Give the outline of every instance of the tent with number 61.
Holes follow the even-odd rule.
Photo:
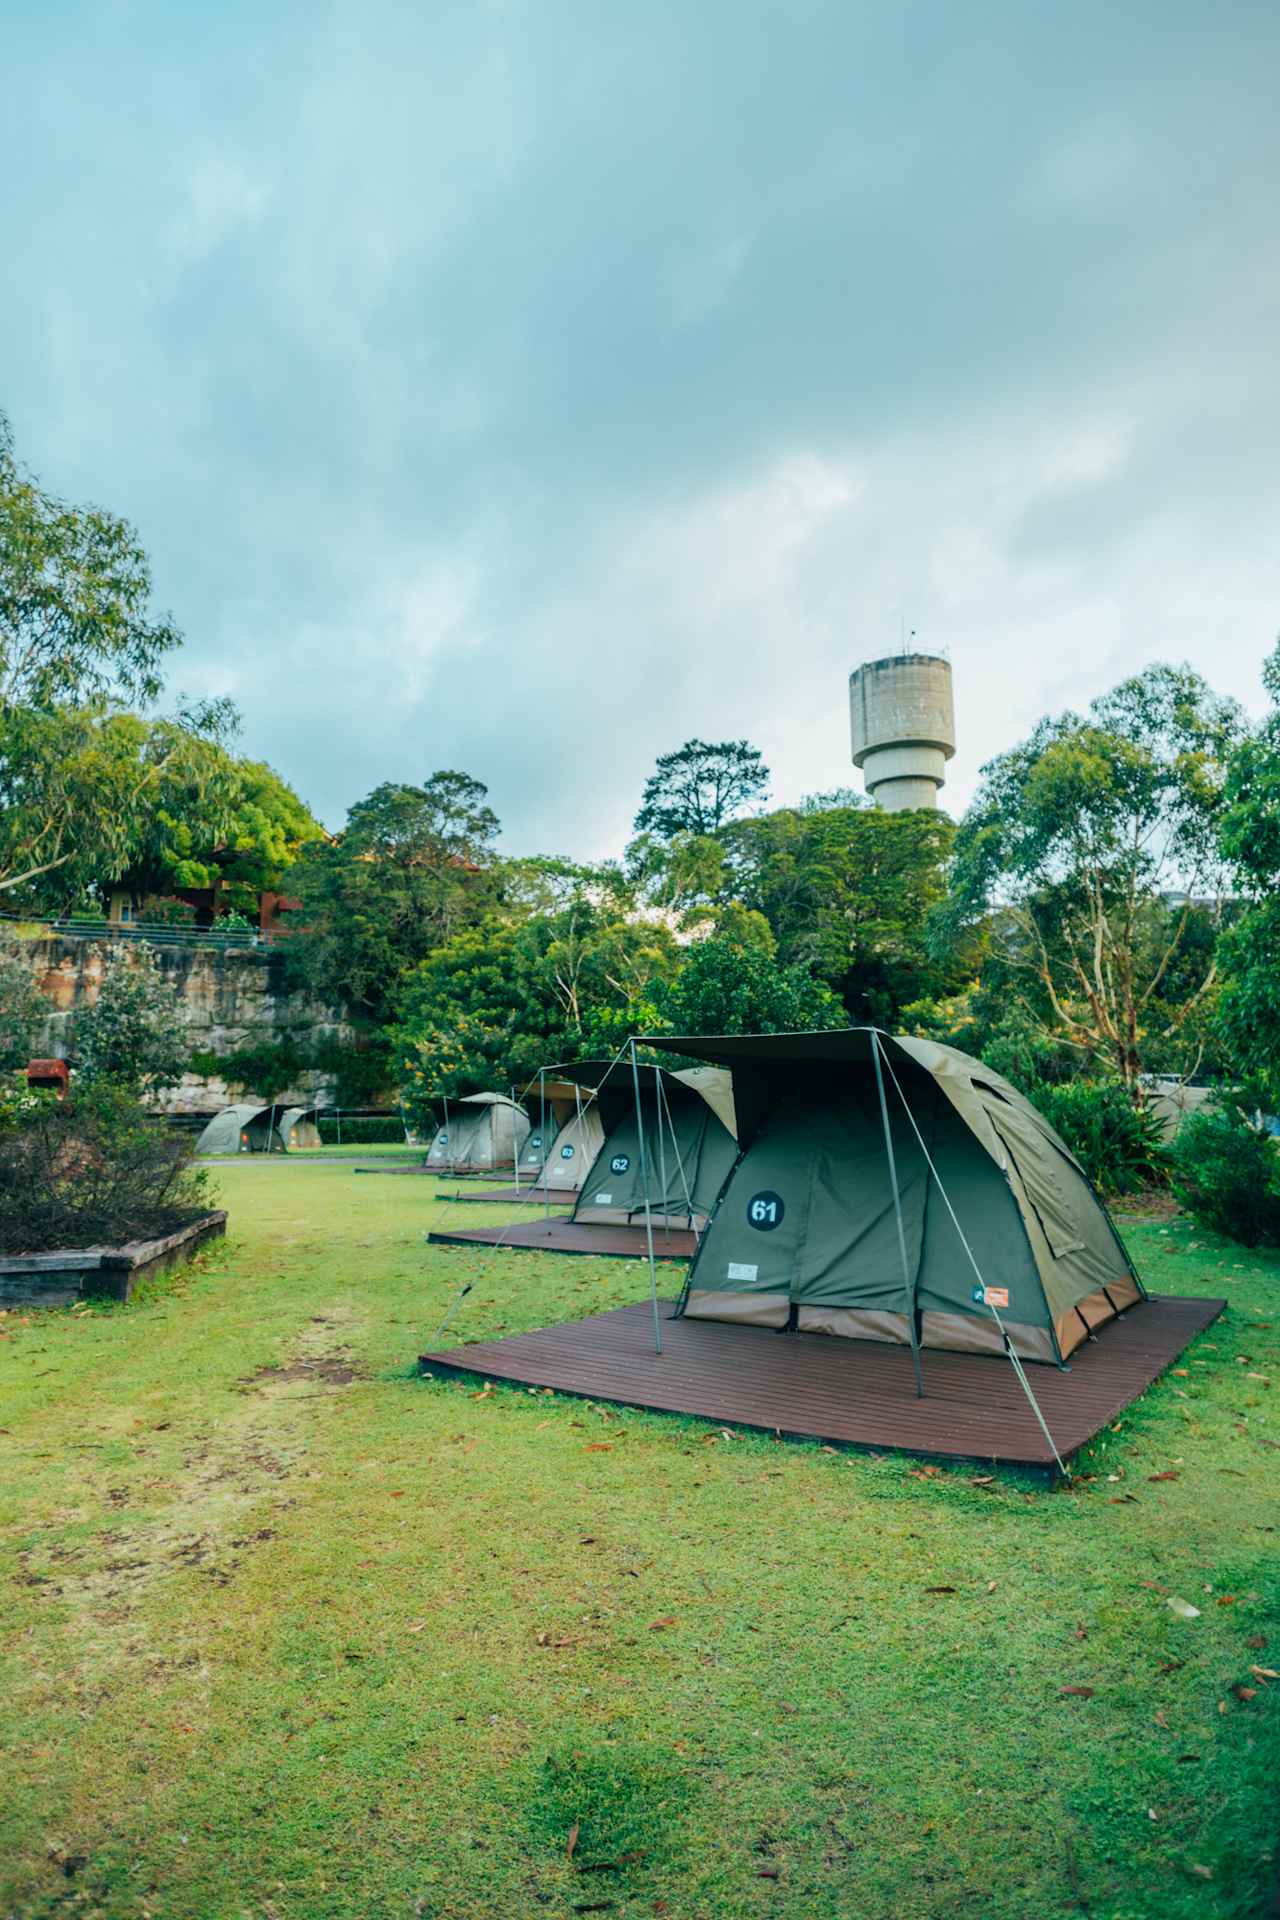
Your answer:
[[[828,1032],[748,1036],[647,1038],[643,1044],[731,1069],[740,1156],[726,1179],[689,1271],[680,1310],[688,1316],[910,1344],[918,1361],[922,1347],[996,1353],[1059,1364],[1099,1325],[1147,1297],[1107,1213],[1064,1141],[1029,1101],[979,1061],[930,1041],[857,1028]]]

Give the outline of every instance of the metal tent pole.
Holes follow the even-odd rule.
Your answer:
[[[445,1142],[448,1151],[447,1156],[450,1173],[454,1172],[453,1163],[454,1144],[449,1119],[448,1096],[442,1093],[442,1098],[444,1110],[444,1120]]]
[[[917,1398],[924,1395],[921,1359],[916,1321],[915,1290],[909,1264],[895,1157],[881,1067],[879,1035],[872,1029],[872,1053],[896,1218],[913,1361],[916,1378]]]
[[[543,1142],[542,1181],[544,1192],[544,1222],[549,1232],[550,1199],[549,1194],[549,1171],[546,1132],[545,1067],[539,1069],[539,1095],[540,1129]]]
[[[665,1160],[665,1142],[663,1130],[663,1091],[661,1075],[662,1070],[658,1067],[655,1071],[655,1111],[656,1115],[659,1158],[660,1191],[663,1204],[663,1225],[664,1233],[669,1239],[670,1227],[670,1218],[668,1206],[667,1178]]]
[[[646,1241],[651,1283],[651,1295],[655,1348],[656,1353],[661,1354],[662,1348],[657,1290],[646,1149],[635,1040],[633,1036],[629,1044],[638,1134],[641,1176],[644,1187]]]
[[[516,1089],[513,1083],[511,1090],[511,1095],[513,1114],[512,1124],[513,1134],[513,1169],[516,1194],[520,1193],[519,1168],[519,1162],[520,1144],[518,1138],[518,1131],[514,1126],[514,1113],[516,1109]]]
[[[893,1067],[892,1062],[886,1054],[885,1059],[889,1072],[928,1166],[978,1283],[974,1296],[976,1304],[985,1304],[994,1318],[1003,1341],[1006,1354],[1029,1402],[1036,1419],[1064,1478],[1071,1479],[1070,1474],[1057,1448],[1036,1397],[995,1303],[991,1299],[978,1263],[945,1189]]]

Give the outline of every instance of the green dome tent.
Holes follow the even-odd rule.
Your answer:
[[[575,1194],[587,1177],[603,1144],[604,1130],[594,1090],[559,1077],[549,1079],[544,1076],[526,1087],[524,1097],[533,1114],[532,1129],[520,1162],[522,1176],[528,1170],[535,1192]]]
[[[670,1226],[694,1227],[705,1221],[736,1157],[732,1088],[729,1074],[704,1067],[674,1073],[648,1064],[638,1066],[650,1216]],[[586,1062],[556,1070],[566,1077],[596,1088],[595,1105],[604,1137],[571,1217],[574,1223],[627,1224],[645,1216],[645,1200],[635,1086],[629,1062]]]
[[[208,1122],[198,1138],[195,1151],[202,1157],[228,1156],[243,1152],[284,1152],[284,1144],[277,1122],[283,1111],[275,1106],[256,1103],[239,1103],[224,1108]]]
[[[645,1044],[731,1067],[741,1151],[691,1265],[680,1309],[685,1315],[912,1344],[912,1348],[1002,1352],[1006,1338],[1018,1358],[1061,1363],[1097,1326],[1146,1296],[1105,1209],[1064,1142],[1024,1096],[980,1062],[933,1042],[857,1028],[825,1033],[650,1039]]]

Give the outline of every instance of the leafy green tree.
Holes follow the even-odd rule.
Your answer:
[[[849,1023],[839,998],[802,963],[782,965],[760,944],[742,944],[723,934],[693,944],[677,974],[657,987],[654,997],[659,1024],[652,1030],[684,1034],[725,1034],[798,1031],[841,1028]]]
[[[731,825],[723,836],[727,885],[744,906],[763,915],[775,934],[782,963],[806,965],[838,994],[851,1020],[892,1026],[904,1004],[958,985],[956,960],[942,966],[925,951],[922,931],[929,913],[945,895],[945,867],[955,830],[945,815],[928,810],[888,813],[872,808],[812,806],[780,810]]]
[[[388,1021],[402,977],[434,950],[489,913],[495,897],[499,871],[492,851],[500,823],[486,803],[486,787],[463,773],[443,770],[420,786],[386,783],[351,808],[345,831],[333,842],[316,840],[305,846],[288,884],[301,898],[306,937],[289,944],[289,964],[324,1001],[340,1001],[359,1016],[377,1025]]]
[[[1087,715],[1042,721],[1027,742],[987,764],[981,788],[957,835],[949,898],[934,920],[934,934],[943,951],[986,930],[990,953],[1004,968],[1028,1015],[1087,1061],[1099,1061],[1141,1102],[1141,1075],[1153,1057],[1180,1054],[1190,1071],[1202,1050],[1198,1022],[1215,982],[1212,956],[1168,998],[1175,973],[1186,957],[1200,898],[1220,899],[1224,872],[1218,838],[1227,761],[1239,737],[1240,717],[1234,703],[1217,698],[1192,669],[1156,665],[1094,702]]]
[[[163,664],[182,639],[170,617],[150,615],[151,575],[146,555],[129,523],[97,507],[72,507],[46,492],[16,461],[9,423],[0,415],[0,890],[19,904],[64,906],[119,878],[177,787],[196,792],[217,815],[218,744],[234,729],[234,709],[225,701],[204,702],[161,720],[126,711],[127,701],[153,702],[161,690]]]
[[[121,878],[154,845],[182,830],[207,841],[219,838],[232,820],[233,766],[217,738],[227,716],[208,709],[152,719],[95,700],[48,709],[12,708],[0,711],[0,895],[39,911],[64,911]]]
[[[526,1083],[540,1067],[616,1047],[630,1032],[653,1025],[655,985],[678,965],[678,950],[668,928],[641,920],[624,920],[582,897],[557,914],[535,916],[518,925],[497,919],[464,929],[415,968],[403,985],[393,1037],[401,1060],[407,1106],[420,1118],[433,1097]]]
[[[677,750],[658,757],[654,773],[647,780],[634,826],[637,833],[653,833],[666,841],[681,833],[697,836],[716,835],[738,812],[766,795],[770,776],[761,753],[744,739],[710,744],[694,738]]]
[[[178,993],[162,976],[154,954],[141,945],[132,952],[128,962],[118,961],[105,972],[96,1001],[78,1012],[75,1019],[77,1082],[88,1085],[107,1083],[133,1094],[177,1084],[186,1068],[187,1054]]]
[[[1280,1107],[1280,643],[1264,666],[1264,682],[1272,701],[1272,711],[1258,732],[1242,741],[1230,762],[1224,798],[1222,846],[1245,906],[1221,941],[1222,986],[1219,1007],[1220,1030],[1235,1072],[1272,1111]]]
[[[39,1034],[49,1014],[49,1005],[40,991],[29,969],[18,954],[0,951],[0,1071],[24,1067],[33,1055]]]
[[[171,617],[149,615],[152,585],[149,561],[131,525],[100,507],[71,507],[41,488],[16,460],[9,421],[0,413],[0,709],[39,707],[109,698],[148,702],[159,696],[163,660],[182,643]]]
[[[279,889],[306,845],[324,838],[323,830],[300,797],[268,764],[223,756],[216,762],[206,753],[173,766],[141,823],[133,857],[122,878],[140,896],[181,889],[215,889],[223,906],[252,913],[262,890]]]

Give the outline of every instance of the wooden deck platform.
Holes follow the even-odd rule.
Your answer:
[[[612,1226],[576,1223],[554,1214],[550,1220],[523,1221],[501,1227],[437,1230],[428,1233],[428,1241],[433,1244],[532,1250],[600,1257],[648,1258],[644,1225]],[[655,1224],[653,1235],[655,1255],[661,1259],[690,1259],[696,1249],[695,1236],[687,1230],[665,1229]]]
[[[517,1190],[514,1186],[487,1187],[438,1195],[440,1199],[464,1203],[480,1203],[512,1205],[525,1205],[543,1207],[547,1204],[547,1197],[542,1190],[524,1186]],[[581,1189],[565,1189],[551,1192],[550,1203],[552,1208],[576,1205]]]
[[[421,1355],[420,1370],[434,1374],[466,1374],[554,1389],[598,1400],[697,1415],[725,1424],[884,1450],[1051,1468],[1054,1459],[1007,1359],[927,1350],[923,1356],[925,1398],[916,1398],[909,1348],[809,1334],[787,1334],[696,1319],[670,1320],[671,1303],[662,1306],[662,1355],[654,1352],[651,1308],[647,1302],[527,1334]],[[1100,1329],[1097,1339],[1074,1353],[1068,1371],[1029,1362],[1026,1370],[1060,1454],[1067,1459],[1143,1392],[1223,1309],[1225,1300],[1157,1296]]]

